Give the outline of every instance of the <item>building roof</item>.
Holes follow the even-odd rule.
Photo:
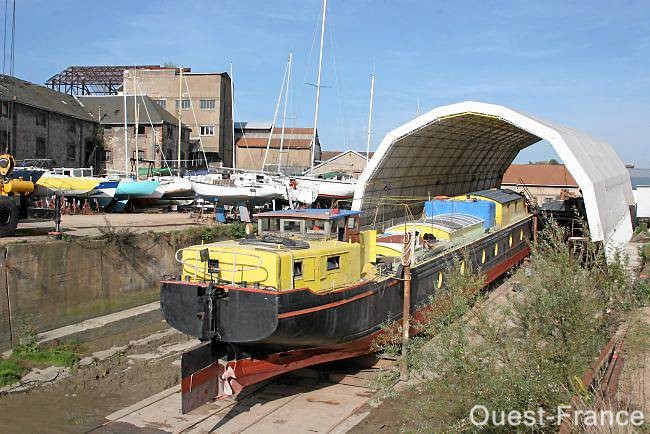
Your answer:
[[[250,122],[234,122],[234,128],[237,130],[247,129],[250,130],[270,130],[273,124],[271,121],[252,121]]]
[[[86,110],[92,115],[93,119],[97,120],[103,125],[124,125],[124,96],[108,95],[106,96],[81,96],[77,97]],[[164,109],[148,96],[137,96],[137,101],[140,106],[139,113],[139,124],[159,124],[166,123],[174,125],[178,125],[178,119],[171,113]],[[134,96],[127,96],[127,124],[135,124]],[[99,118],[101,111],[101,121]]]
[[[330,220],[334,220],[350,216],[357,216],[361,214],[361,211],[343,210],[336,210],[336,211],[329,209],[297,209],[293,210],[289,209],[287,210],[275,211],[271,211],[255,214],[255,217],[277,217],[303,219]]]
[[[519,193],[509,189],[489,189],[480,191],[468,193],[468,195],[472,195],[482,197],[491,200],[500,204],[506,204],[523,198]]]
[[[236,146],[244,148],[266,148],[268,143],[268,138],[261,138],[241,137],[236,140]],[[282,145],[284,149],[310,149],[312,140],[311,139],[307,139],[285,138]],[[278,138],[273,138],[270,144],[270,148],[279,149],[281,140]]]
[[[37,84],[32,83],[13,77],[5,75],[0,75],[0,94],[2,99],[7,100],[14,100],[19,103],[78,119],[92,122],[96,122],[73,96],[62,93]]]
[[[609,144],[573,129],[499,105],[468,101],[436,108],[410,121],[387,134],[356,184],[353,209],[363,210],[368,215],[374,215],[378,207],[384,206],[385,198],[398,198],[401,202],[386,210],[384,219],[404,215],[404,198],[414,200],[408,203],[414,213],[418,211],[427,196],[454,195],[500,186],[506,170],[520,151],[542,140],[547,140],[570,171],[582,191],[592,240],[605,242],[607,256],[611,259],[615,250],[630,239],[632,230],[629,208],[634,202],[629,174],[620,158]]]
[[[640,168],[627,168],[630,176],[631,184],[633,189],[637,189],[638,186],[641,185],[645,186],[650,185],[650,169]]]
[[[273,128],[273,134],[276,135],[282,134],[282,127],[278,126],[273,127],[273,121],[253,121],[251,122],[234,122],[234,129],[239,131],[246,130],[260,130],[269,132]],[[291,134],[308,135],[313,135],[313,128],[309,127],[291,127],[285,126],[284,131],[285,135]]]
[[[319,164],[314,167],[314,169],[318,168],[326,164],[334,161],[346,155],[351,154],[355,155],[365,161],[366,158],[365,153],[361,153],[357,151],[351,150],[346,150],[348,151],[338,152],[339,151],[333,152],[330,151],[326,156],[326,151],[321,151],[321,159]],[[329,154],[335,154],[336,155],[329,156]],[[371,158],[373,153],[370,153],[370,158]],[[330,158],[325,158],[328,157]]]
[[[542,186],[569,187],[578,187],[577,183],[564,164],[511,164],[504,174],[502,184],[515,185]]]

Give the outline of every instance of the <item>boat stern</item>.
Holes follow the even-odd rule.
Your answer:
[[[252,288],[221,285],[213,283],[197,283],[169,280],[161,282],[160,302],[164,318],[174,328],[184,333],[204,341],[211,340],[236,343],[260,342],[274,333],[278,324],[278,292]]]

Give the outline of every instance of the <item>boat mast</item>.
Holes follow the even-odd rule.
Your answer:
[[[285,84],[287,76],[287,72],[288,64],[283,76],[281,88],[275,108],[273,119],[270,130],[266,148],[262,165],[261,170],[264,171],[269,151],[274,129],[276,124],[279,107],[284,89]]]
[[[127,114],[127,102],[126,87],[126,83],[124,80],[122,88],[123,94],[124,116],[124,142],[125,164],[125,177],[128,177],[129,173],[128,156],[128,137]]]
[[[322,62],[323,58],[323,51],[324,37],[326,13],[327,0],[323,0],[323,8],[321,30],[320,42],[319,65],[316,87],[316,97],[315,108],[314,123],[310,167],[310,174],[313,174],[315,153],[315,149],[317,134],[317,129],[319,110],[319,105],[321,85]]]
[[[366,162],[368,162],[369,158],[371,139],[372,115],[373,108],[374,88],[375,77],[374,74],[371,74],[371,79],[370,102],[369,108],[368,127],[367,137],[366,154]]]
[[[183,106],[182,91],[183,69],[182,64],[179,69],[179,93],[178,116],[178,138],[177,161],[177,170],[180,174],[181,160],[181,147],[182,125],[182,112]]]
[[[285,93],[285,98],[283,111],[282,128],[278,156],[277,169],[277,173],[280,174],[281,172],[281,161],[283,149],[283,144],[284,140],[286,117],[288,96],[290,87],[291,74],[292,58],[292,52],[290,52],[288,60],[287,73],[287,81]]]

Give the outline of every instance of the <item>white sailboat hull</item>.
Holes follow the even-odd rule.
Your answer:
[[[248,201],[251,203],[265,203],[275,199],[279,199],[283,197],[282,192],[274,185],[246,186],[232,186],[215,184],[193,180],[191,181],[192,190],[199,196],[212,199],[214,198],[218,199],[219,203],[232,205]]]
[[[296,189],[301,188],[305,188],[313,190],[317,192],[317,196],[323,198],[344,199],[353,198],[356,181],[354,180],[335,180],[306,177],[296,177],[292,179],[296,180]]]

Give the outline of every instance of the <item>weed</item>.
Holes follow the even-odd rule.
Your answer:
[[[494,411],[536,411],[541,407],[552,413],[558,405],[566,405],[576,391],[573,379],[581,377],[625,313],[647,301],[647,287],[631,284],[623,256],[606,266],[599,247],[589,242],[578,250],[565,244],[566,232],[553,223],[545,227],[532,251],[528,273],[520,279],[521,288],[501,307],[489,312],[472,308],[477,298],[477,288],[482,286],[482,278],[460,273],[458,263],[451,264],[447,273],[447,288],[432,299],[432,308],[418,326],[422,333],[409,341],[407,354],[409,367],[414,376],[421,379],[415,398],[403,402],[406,414],[415,431],[454,431],[471,430],[467,418],[472,407],[479,403]],[[386,353],[393,355],[399,354],[399,334],[388,327],[386,335],[377,345]],[[384,390],[390,390],[395,379],[395,371],[383,375]],[[489,430],[504,429],[497,427],[485,427]]]

